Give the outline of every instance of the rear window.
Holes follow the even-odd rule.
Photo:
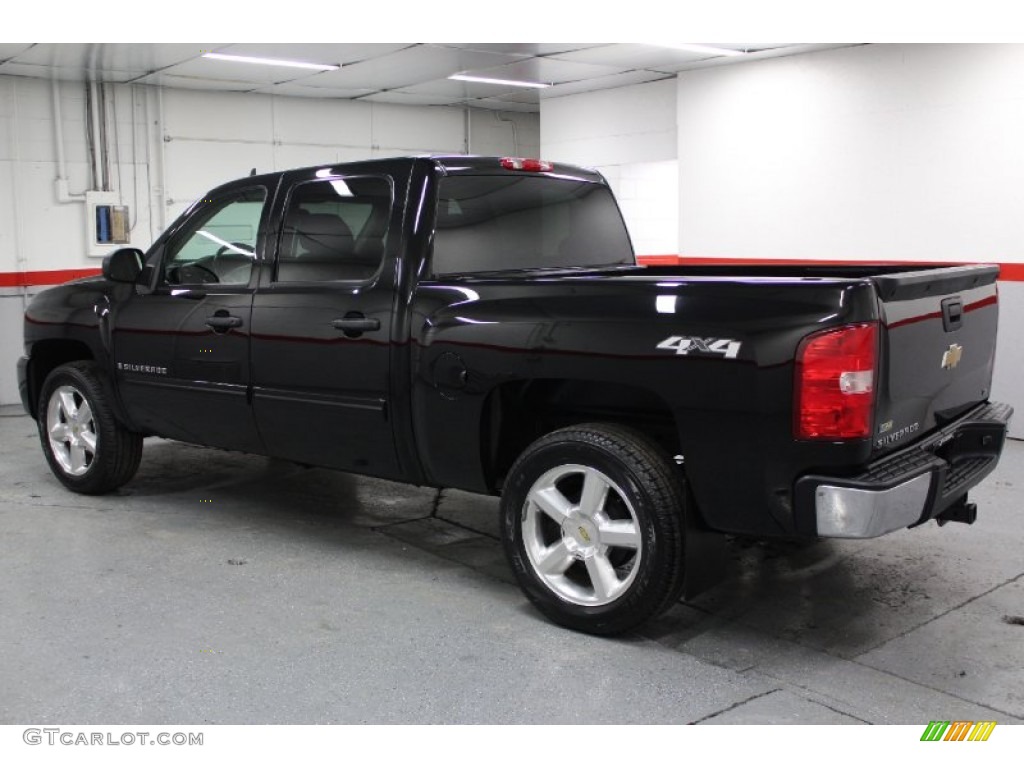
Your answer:
[[[634,263],[634,256],[624,223],[610,190],[601,184],[573,179],[512,175],[506,176],[463,176],[445,177],[440,180],[437,219],[433,253],[433,272],[437,275],[473,273],[512,269],[618,265]]]

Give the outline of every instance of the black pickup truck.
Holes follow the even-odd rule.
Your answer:
[[[447,156],[376,160],[255,175],[216,188],[186,211],[147,252],[124,248],[104,260],[103,275],[44,291],[27,308],[19,382],[25,408],[37,420],[44,454],[58,480],[75,492],[104,493],[130,481],[140,462],[143,436],[152,435],[418,484],[502,495],[502,535],[511,566],[527,597],[551,619],[582,631],[609,634],[633,628],[699,587],[705,543],[729,533],[768,537],[873,537],[932,520],[974,522],[967,492],[996,467],[1012,409],[988,400],[997,331],[997,267],[872,266],[638,267],[622,217],[603,177],[587,169],[526,159]]]

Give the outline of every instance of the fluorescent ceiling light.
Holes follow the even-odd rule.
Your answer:
[[[658,295],[656,298],[656,311],[659,313],[675,313],[677,304],[677,296],[673,295]]]
[[[336,179],[329,182],[332,187],[339,196],[344,197],[354,197],[354,195],[350,189],[344,181],[340,179]]]
[[[702,53],[715,56],[740,56],[745,55],[745,51],[697,44],[681,43],[645,43],[648,45],[658,47],[675,49],[698,53]]]
[[[344,197],[354,197],[354,194],[347,185],[344,180],[339,179],[335,179],[329,182],[338,195]],[[335,174],[334,170],[330,168],[323,168],[316,171],[315,176],[322,179],[329,178]]]
[[[463,81],[520,87],[541,89],[550,87],[550,83],[543,83],[481,77],[462,74],[455,74],[448,77],[448,79]]]
[[[216,244],[230,251],[250,257],[254,257],[254,251],[245,250],[239,247],[242,243],[235,244],[225,240],[205,230],[200,230],[196,233],[212,241]]]
[[[339,65],[320,64],[287,60],[258,57],[236,55],[215,53],[203,53],[202,57],[214,59],[238,62],[307,69],[320,71],[341,69]]]

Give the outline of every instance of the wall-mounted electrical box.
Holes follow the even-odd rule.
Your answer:
[[[87,191],[85,208],[88,255],[96,257],[106,256],[119,246],[130,243],[128,207],[120,204],[120,197],[117,192],[95,191]]]

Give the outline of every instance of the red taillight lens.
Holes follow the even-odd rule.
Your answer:
[[[552,163],[536,159],[524,158],[506,157],[501,159],[501,166],[506,169],[511,170],[519,170],[533,172],[546,172],[551,171],[553,167]]]
[[[872,430],[875,380],[877,364],[877,323],[868,323],[842,327],[813,334],[802,341],[797,352],[795,382],[795,436],[801,439],[852,439],[870,437]]]

